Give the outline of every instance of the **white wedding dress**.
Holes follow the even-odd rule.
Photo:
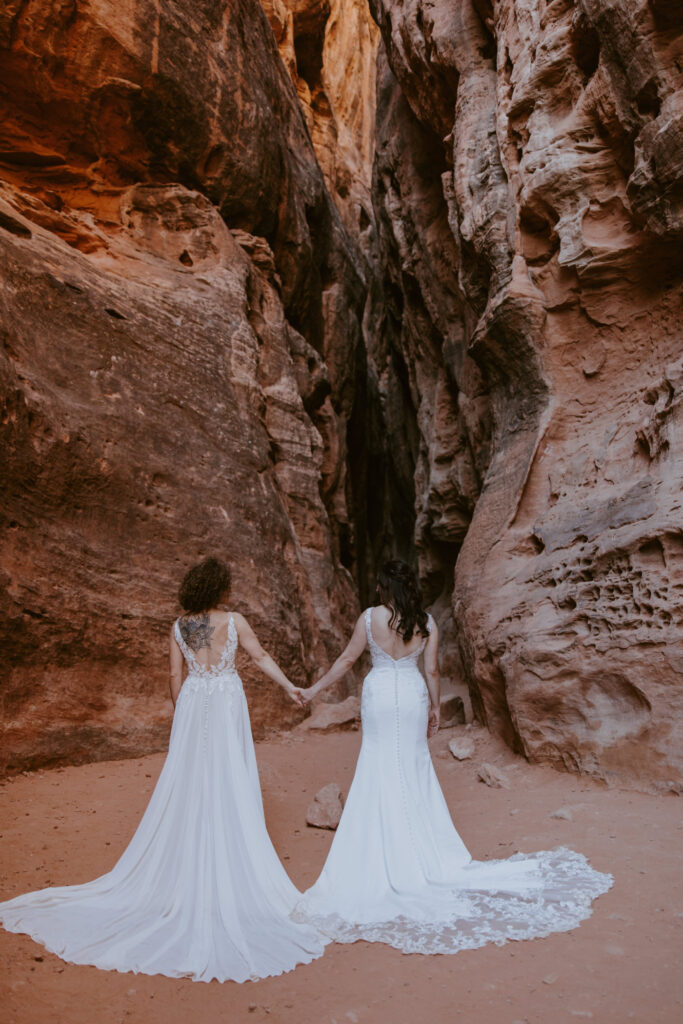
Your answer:
[[[202,666],[186,644],[176,621],[174,632],[189,669],[176,705],[167,759],[139,827],[113,870],[88,884],[43,889],[0,904],[0,922],[10,931],[27,933],[66,961],[108,969],[193,978],[198,981],[256,979],[288,971],[323,954],[325,941],[310,925],[294,922],[289,915],[300,895],[286,874],[267,834],[246,700],[234,663],[238,641],[233,616],[213,613],[217,643],[209,656],[214,663]]]
[[[514,939],[528,939],[574,928],[591,913],[591,901],[610,888],[613,876],[593,870],[583,855],[564,847],[537,853],[518,853],[505,860],[474,862],[454,827],[433,767],[426,738],[429,700],[425,681],[417,666],[426,642],[408,656],[395,660],[373,640],[372,609],[367,609],[364,619],[373,668],[364,681],[361,706],[363,738],[355,775],[338,829],[319,880],[303,895],[294,913],[294,919],[311,923],[338,942],[373,941],[385,942],[405,952],[450,953]]]

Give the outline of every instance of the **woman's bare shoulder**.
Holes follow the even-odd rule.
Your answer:
[[[380,605],[370,607],[370,612],[373,613],[373,619],[378,622],[387,623],[391,616],[391,609],[381,603]]]

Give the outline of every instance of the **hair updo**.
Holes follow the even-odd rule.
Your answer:
[[[385,563],[378,575],[378,585],[381,602],[391,609],[390,628],[395,626],[405,643],[409,642],[416,632],[425,637],[429,636],[427,625],[427,614],[424,610],[415,573],[407,563],[401,560],[392,560]]]
[[[192,567],[186,574],[179,588],[178,597],[180,603],[185,612],[189,614],[196,614],[208,611],[216,607],[220,600],[230,589],[231,577],[228,565],[216,558],[207,558],[200,563]]]

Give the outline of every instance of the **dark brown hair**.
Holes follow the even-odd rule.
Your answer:
[[[178,595],[179,601],[185,612],[189,614],[197,614],[215,608],[221,599],[230,590],[231,578],[230,571],[227,565],[217,558],[208,558],[192,567],[186,574],[180,586]]]
[[[378,583],[380,599],[392,612],[388,627],[393,628],[398,623],[396,627],[398,632],[407,644],[416,632],[425,637],[429,636],[427,625],[427,614],[423,608],[416,575],[408,564],[401,560],[392,560],[385,563],[378,575]]]

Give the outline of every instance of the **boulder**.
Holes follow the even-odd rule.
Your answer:
[[[327,732],[345,730],[357,728],[360,718],[360,699],[354,695],[337,704],[321,703],[314,707],[311,715],[298,726],[299,731],[314,731]]]
[[[450,728],[457,725],[465,724],[465,714],[464,703],[461,697],[457,696],[447,696],[441,698],[440,705],[440,720],[439,729]]]
[[[450,740],[448,744],[448,748],[453,756],[459,760],[464,760],[472,757],[475,749],[475,743],[471,736],[459,736]]]
[[[344,803],[342,792],[339,786],[331,782],[318,791],[307,809],[306,816],[307,824],[312,827],[336,830],[342,814]]]
[[[479,780],[493,788],[499,788],[510,789],[510,783],[505,773],[493,765],[486,763],[482,763],[479,767],[477,772]]]

